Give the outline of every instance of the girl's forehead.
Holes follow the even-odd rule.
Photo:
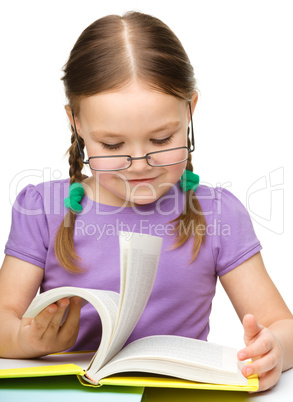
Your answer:
[[[131,88],[127,90],[123,90],[104,92],[85,98],[80,102],[80,110],[81,118],[83,117],[87,119],[103,116],[109,118],[114,116],[121,119],[138,116],[137,118],[144,116],[146,118],[178,118],[183,117],[187,109],[187,102],[179,99],[174,96],[160,92],[143,88]]]

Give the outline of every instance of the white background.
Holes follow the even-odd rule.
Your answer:
[[[194,67],[200,91],[200,99],[194,115],[196,150],[193,155],[194,171],[200,175],[201,181],[213,186],[222,185],[234,193],[248,209],[253,219],[255,230],[263,246],[262,253],[266,267],[289,307],[293,309],[292,274],[292,228],[293,164],[292,158],[293,62],[292,44],[293,32],[291,2],[282,0],[268,1],[260,0],[166,1],[99,1],[95,0],[45,1],[19,0],[0,3],[0,34],[1,56],[0,70],[1,106],[1,208],[2,214],[0,235],[1,239],[2,257],[10,226],[11,204],[22,187],[30,182],[36,184],[44,179],[66,178],[68,174],[67,157],[63,157],[70,144],[70,133],[64,108],[66,101],[60,78],[71,49],[81,32],[93,21],[108,14],[120,14],[129,10],[137,10],[151,14],[163,20],[177,35],[185,48]],[[241,347],[243,343],[241,325],[226,295],[219,285],[212,310],[210,341]]]

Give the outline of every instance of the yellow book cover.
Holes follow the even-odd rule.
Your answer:
[[[25,359],[0,359],[0,389],[1,387],[1,378],[41,377],[51,376],[76,375],[80,381],[84,386],[95,387],[105,385],[120,386],[143,387],[177,388],[194,389],[244,391],[256,391],[259,385],[257,376],[251,376],[248,380],[246,385],[213,384],[207,383],[190,381],[177,378],[145,373],[125,373],[114,375],[101,379],[98,385],[91,384],[84,379],[85,370],[90,360],[94,355],[94,352],[76,352],[74,353],[62,353],[49,355],[42,358],[29,360]]]

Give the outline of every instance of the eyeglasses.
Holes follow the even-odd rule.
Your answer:
[[[85,160],[83,151],[81,148],[76,128],[74,116],[74,112],[72,110],[72,114],[74,125],[74,129],[77,141],[80,156],[84,164],[88,164],[93,171],[117,171],[129,168],[132,164],[132,160],[138,160],[145,159],[148,164],[153,167],[159,167],[175,165],[183,162],[187,160],[190,153],[194,151],[194,136],[192,116],[191,105],[189,101],[189,105],[191,120],[191,148],[185,146],[179,147],[158,151],[148,153],[141,157],[132,157],[129,155],[101,156],[92,156]],[[188,137],[188,130],[187,132],[187,139]]]

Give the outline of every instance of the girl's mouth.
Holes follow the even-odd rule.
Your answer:
[[[138,184],[142,183],[140,184],[146,183],[144,184],[151,183],[155,180],[155,177],[151,178],[147,178],[139,179],[132,180],[128,180],[128,182],[134,185]]]

